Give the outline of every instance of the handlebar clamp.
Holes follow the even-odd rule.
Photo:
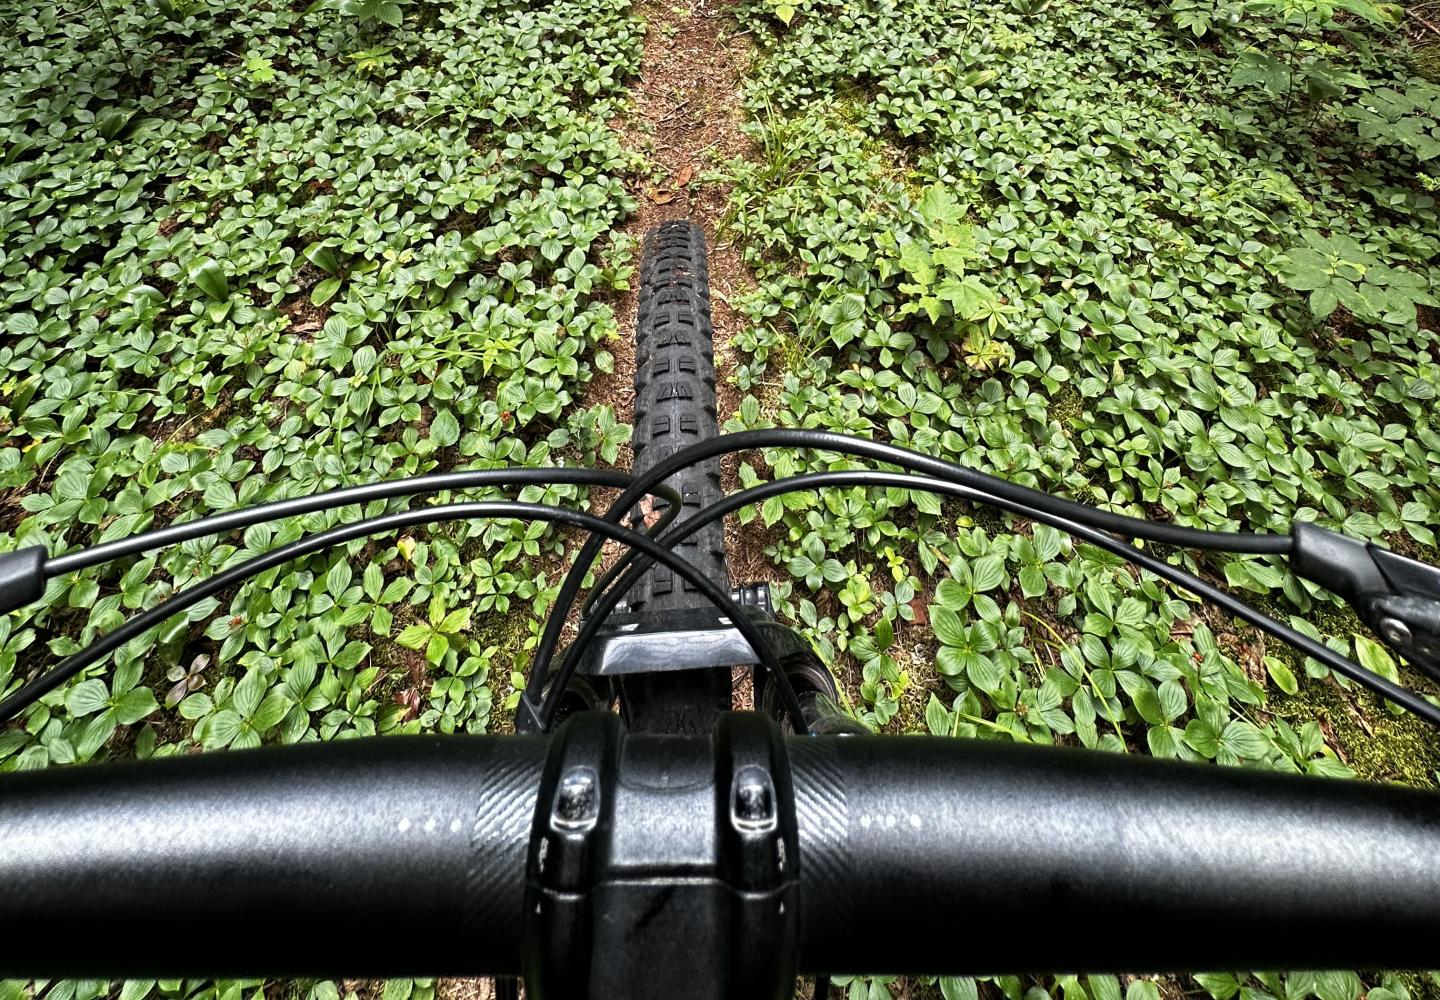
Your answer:
[[[616,715],[591,711],[574,716],[556,734],[546,766],[528,858],[524,963],[529,994],[543,999],[624,995],[632,997],[787,997],[793,995],[798,924],[798,839],[789,767],[779,729],[767,719],[746,713],[725,716],[711,740],[626,733]]]

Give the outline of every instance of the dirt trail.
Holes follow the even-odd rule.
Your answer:
[[[753,285],[734,245],[717,240],[716,227],[725,210],[729,192],[727,185],[706,179],[708,174],[749,151],[751,143],[739,129],[743,120],[740,93],[749,50],[725,4],[719,0],[700,0],[686,8],[660,0],[645,0],[638,10],[648,23],[639,78],[632,85],[633,109],[622,119],[613,123],[627,149],[642,155],[651,168],[648,174],[631,178],[630,191],[639,208],[620,230],[638,240],[653,226],[669,219],[688,219],[702,227],[707,236],[715,344],[721,422],[739,405],[733,385],[733,363],[725,346],[738,331],[741,320],[728,305],[731,299]],[[616,309],[625,342],[616,352],[617,362],[613,388],[629,417],[633,379],[633,329],[637,296],[634,291]]]
[[[734,298],[753,288],[753,279],[733,244],[717,236],[717,226],[726,209],[730,187],[708,176],[736,158],[752,154],[752,142],[741,132],[743,77],[750,55],[747,39],[740,34],[724,0],[699,0],[688,8],[658,0],[645,0],[638,9],[648,24],[639,76],[631,85],[632,107],[624,117],[612,123],[626,148],[644,157],[648,170],[629,179],[629,189],[639,208],[619,230],[639,241],[650,228],[670,219],[687,219],[702,227],[707,237],[713,326],[716,348],[718,413],[721,424],[736,412],[741,397],[734,385],[735,358],[729,344],[745,320],[730,306]],[[634,364],[633,334],[638,293],[638,269],[635,288],[615,305],[621,339],[610,347],[615,357],[614,373],[594,379],[582,405],[609,403],[620,420],[632,419]],[[756,533],[741,528],[731,517],[726,530],[732,579],[748,584],[773,577]],[[738,488],[734,460],[724,464],[724,486],[727,492]]]
[[[734,381],[735,359],[729,344],[744,322],[729,303],[754,285],[734,245],[720,240],[715,231],[729,200],[729,186],[707,179],[708,174],[751,149],[750,140],[740,131],[743,115],[740,96],[749,48],[722,0],[699,0],[688,8],[657,0],[643,0],[638,9],[647,22],[640,76],[631,83],[632,107],[624,117],[611,123],[627,148],[643,157],[649,167],[627,183],[638,209],[619,230],[637,240],[635,288],[615,303],[620,338],[608,346],[616,361],[612,374],[597,373],[577,405],[585,407],[609,403],[619,421],[633,419],[635,355],[633,337],[638,295],[639,242],[651,227],[669,219],[687,219],[701,226],[707,238],[713,326],[716,347],[717,409],[721,424],[737,411],[741,398]],[[727,519],[726,536],[732,580],[749,583],[775,578],[754,529],[741,528],[733,517]],[[437,983],[437,1000],[495,1000],[493,980],[443,979]],[[748,668],[736,669],[736,707],[748,707],[752,691]],[[728,493],[738,488],[735,461],[724,462],[723,486]],[[609,563],[620,550],[607,545],[603,562]],[[631,460],[627,448],[616,463],[625,468]]]

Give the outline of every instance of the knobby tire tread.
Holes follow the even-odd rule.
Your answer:
[[[704,233],[686,220],[661,223],[647,234],[643,250],[637,318],[633,448],[635,472],[643,473],[676,452],[718,434],[712,330]],[[705,725],[704,715],[730,708],[731,691],[730,672],[727,668],[642,675],[625,681],[634,726],[668,732],[687,731],[694,725]],[[631,610],[644,615],[664,615],[676,611],[708,607],[708,602],[666,567],[653,565],[627,597]],[[719,457],[681,471],[665,481],[684,498],[677,524],[723,496]],[[678,545],[677,553],[723,587],[729,588],[723,522],[702,529]],[[643,510],[632,515],[637,528],[643,523]]]

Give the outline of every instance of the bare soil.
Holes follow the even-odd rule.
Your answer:
[[[736,246],[717,233],[729,199],[730,186],[716,176],[729,161],[752,155],[752,142],[740,131],[744,116],[740,95],[751,52],[724,0],[701,0],[687,7],[658,0],[644,0],[639,9],[647,24],[640,76],[632,86],[632,107],[624,117],[611,123],[627,148],[641,156],[646,166],[629,179],[629,190],[639,208],[619,231],[640,241],[652,227],[669,220],[686,219],[700,226],[706,234],[716,355],[718,416],[722,424],[737,411],[741,397],[734,383],[735,358],[730,343],[745,322],[731,304],[754,285]],[[638,286],[615,305],[621,338],[613,347],[615,371],[592,380],[585,404],[609,403],[620,420],[632,419],[635,358],[633,338],[638,292]],[[726,535],[732,581],[748,584],[777,578],[764,556],[761,536],[729,518]],[[735,459],[724,463],[724,488],[729,492],[738,488]]]
[[[700,226],[706,235],[717,374],[717,414],[722,424],[738,410],[741,396],[734,383],[735,357],[730,344],[745,322],[731,303],[754,286],[736,245],[718,234],[731,191],[720,175],[728,162],[751,155],[754,146],[741,130],[744,114],[740,96],[751,50],[724,0],[701,0],[687,7],[658,0],[643,0],[638,10],[647,23],[640,75],[631,85],[632,105],[624,116],[610,123],[642,165],[626,182],[638,209],[618,231],[637,242],[637,275],[632,290],[614,303],[621,338],[611,345],[615,361],[612,374],[598,374],[589,385],[580,405],[608,404],[621,422],[633,419],[635,359],[634,332],[638,300],[638,248],[648,230],[666,221],[684,218]],[[725,524],[731,581],[746,584],[779,579],[764,554],[763,533],[758,523],[743,527],[733,516]],[[736,706],[752,707],[749,670],[736,670]],[[736,458],[723,461],[723,487],[728,493],[739,488]],[[605,546],[600,564],[606,568],[620,556],[621,548],[613,543]],[[630,463],[628,448],[618,459],[622,467]]]

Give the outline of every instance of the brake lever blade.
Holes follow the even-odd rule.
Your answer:
[[[1346,600],[1368,626],[1380,636],[1387,646],[1436,681],[1440,681],[1440,568],[1307,522],[1296,522],[1292,527],[1293,546],[1289,565],[1296,574],[1317,583]]]

